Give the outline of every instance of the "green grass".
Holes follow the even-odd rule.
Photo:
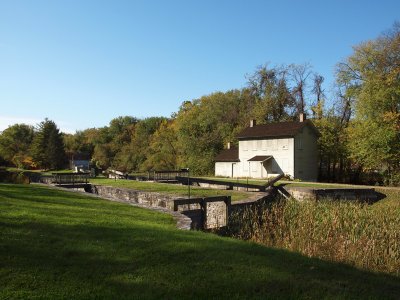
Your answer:
[[[358,185],[343,184],[327,183],[310,182],[292,181],[280,180],[273,185],[277,186],[281,186],[280,185],[289,187],[300,187],[321,188],[363,188],[366,186]],[[229,178],[215,177],[198,177],[201,178],[208,179],[217,181],[226,182],[237,182],[245,184],[247,183],[257,185],[264,185],[268,182],[265,178],[264,180],[258,179]]]
[[[127,188],[140,190],[143,191],[150,191],[181,196],[186,198],[188,195],[188,187],[183,185],[151,182],[142,181],[126,180],[119,180],[100,178],[96,178],[94,179],[90,179],[90,182],[94,184],[108,185],[110,186]],[[244,200],[254,195],[254,193],[231,190],[221,190],[191,186],[190,189],[191,197],[202,197],[225,196],[231,196],[232,201]]]
[[[343,184],[319,183],[315,182],[308,182],[292,181],[280,180],[273,185],[277,186],[282,185],[296,187],[301,187],[324,188],[344,188],[355,187],[362,188],[362,186],[351,185]],[[234,178],[211,177],[198,177],[201,178],[208,179],[217,181],[228,182],[237,182],[245,184],[247,183],[257,185],[264,185],[268,182],[267,179],[261,180],[263,179],[250,179],[252,178],[247,179],[239,178],[240,179]]]
[[[348,184],[332,183],[312,182],[290,181],[279,181],[274,185],[276,186],[283,185],[281,186],[294,187],[303,187],[318,188],[322,189],[329,188],[374,188],[377,190],[396,190],[400,191],[400,187],[387,187],[379,186],[357,185]]]
[[[171,216],[122,204],[38,186],[0,184],[0,299],[203,299],[207,298],[222,299],[267,298],[302,299],[397,299],[400,294],[400,281],[398,277],[366,272],[348,266],[330,263],[281,250],[272,249],[252,243],[199,232],[177,230]]]
[[[10,168],[6,168],[7,171],[12,172],[33,173],[39,173],[42,175],[51,175],[54,173],[69,173],[73,171],[69,169],[59,170],[50,171],[36,170],[29,170],[12,167],[8,167]]]
[[[278,186],[283,185],[281,186],[292,187],[306,187],[323,189],[328,188],[364,188],[367,186],[357,185],[344,184],[334,183],[328,183],[310,182],[290,181],[279,181],[274,185]]]
[[[224,182],[236,182],[240,183],[245,184],[261,185],[265,185],[267,182],[267,180],[254,179],[232,178],[213,177],[202,177],[200,176],[199,178],[207,179]]]

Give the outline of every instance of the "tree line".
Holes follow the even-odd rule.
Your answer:
[[[71,134],[61,134],[54,123],[46,119],[36,128],[22,124],[11,126],[0,135],[0,156],[4,163],[26,168],[59,168],[70,158],[82,154],[90,156],[93,164],[102,169],[112,168],[127,172],[170,169],[188,167],[196,174],[212,174],[214,170],[214,158],[224,147],[227,142],[235,142],[237,133],[247,126],[250,119],[256,119],[258,124],[297,120],[299,113],[306,113],[320,131],[319,148],[320,161],[319,178],[325,181],[374,183],[380,181],[386,184],[399,184],[400,180],[400,25],[396,22],[392,28],[375,39],[359,44],[348,58],[337,64],[335,93],[329,100],[323,87],[324,77],[313,70],[309,64],[272,65],[268,64],[259,67],[247,77],[247,84],[244,88],[210,94],[197,99],[183,102],[178,111],[170,117],[152,117],[141,119],[130,116],[122,116],[112,120],[107,127],[91,128]]]
[[[10,126],[0,134],[0,162],[6,165],[12,165],[16,167],[30,169],[34,168],[49,169],[59,169],[66,166],[67,158],[65,152],[64,137],[53,121],[46,119],[35,127],[24,124],[17,124]]]

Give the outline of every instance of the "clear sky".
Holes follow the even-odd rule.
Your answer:
[[[352,46],[366,40],[374,38],[400,20],[400,0],[370,0],[306,1],[205,0],[159,1],[86,0],[44,1],[0,0],[0,130],[4,130],[8,125],[22,122],[35,125],[46,117],[55,121],[62,130],[66,132],[107,125],[112,118],[124,115],[130,115],[141,118],[151,116],[170,116],[172,112],[176,112],[183,101],[194,99],[213,92],[241,88],[246,85],[245,75],[254,72],[255,68],[268,62],[272,65],[309,62],[315,70],[326,78],[325,88],[328,92],[333,82],[335,65],[352,53]]]

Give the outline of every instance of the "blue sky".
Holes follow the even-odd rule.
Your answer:
[[[187,1],[101,1],[75,0],[61,1],[8,1],[0,0],[0,131],[15,123],[36,124],[47,117],[55,121],[62,130],[66,132],[107,125],[112,118],[124,115],[130,115],[141,118],[151,116],[168,116],[177,111],[183,101],[194,99],[213,92],[241,88],[246,85],[245,75],[254,72],[257,66],[269,63],[273,65],[309,62],[317,72],[326,78],[325,88],[328,92],[333,83],[335,65],[352,53],[352,47],[363,41],[374,38],[400,20],[400,1],[343,1],[258,1],[252,0],[232,1],[217,0]]]

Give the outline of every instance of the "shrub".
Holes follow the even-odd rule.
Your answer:
[[[29,183],[29,177],[27,176],[22,172],[11,172],[4,170],[0,170],[0,182],[5,183],[25,184]]]

